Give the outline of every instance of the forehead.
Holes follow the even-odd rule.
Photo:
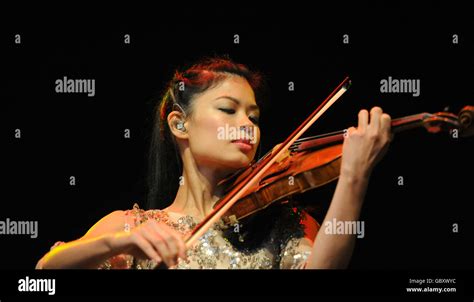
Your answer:
[[[202,100],[212,101],[220,97],[225,96],[229,96],[239,100],[246,105],[254,105],[256,104],[254,92],[252,88],[245,78],[238,76],[229,76],[220,82],[220,83],[204,92],[198,99],[204,99]]]

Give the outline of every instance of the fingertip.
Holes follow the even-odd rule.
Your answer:
[[[376,112],[381,113],[383,112],[382,108],[378,106],[374,106],[371,110],[370,112],[371,114],[376,113]]]

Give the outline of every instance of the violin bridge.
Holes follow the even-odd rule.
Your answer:
[[[290,156],[290,150],[286,150],[278,157],[277,157],[275,161],[278,163],[279,163],[286,159]],[[275,146],[272,150],[272,154],[274,153],[281,144],[282,143],[275,145]]]
[[[277,163],[279,163],[290,157],[290,150],[285,150],[276,160]]]

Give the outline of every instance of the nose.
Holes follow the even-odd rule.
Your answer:
[[[257,127],[254,126],[256,125],[243,125],[239,127],[239,130],[241,137],[247,139],[253,143],[251,144],[254,144],[258,143],[258,138]]]
[[[250,137],[253,142],[257,142],[258,136],[258,129],[255,125],[245,113],[243,113],[240,118],[238,124],[240,125],[239,128],[240,132],[245,134],[249,137]]]

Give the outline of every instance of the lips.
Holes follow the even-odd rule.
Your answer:
[[[232,143],[238,146],[240,150],[245,151],[249,151],[253,149],[253,145],[250,140],[240,139],[238,140],[233,140]]]
[[[252,145],[251,141],[248,139],[241,139],[237,140],[232,140],[232,143],[242,143],[250,145]]]

